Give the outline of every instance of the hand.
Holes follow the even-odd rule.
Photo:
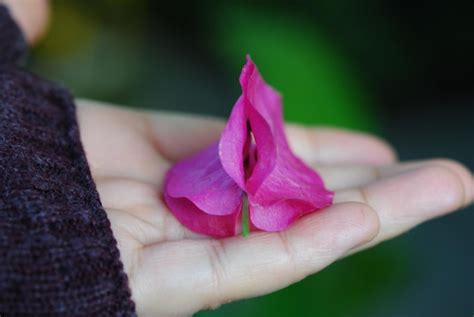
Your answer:
[[[49,9],[48,0],[0,0],[0,4],[5,4],[9,9],[12,15],[22,30],[28,42],[31,44],[38,41],[45,32],[48,23]]]
[[[210,239],[191,232],[181,225],[166,208],[160,197],[164,175],[173,162],[194,153],[217,139],[224,123],[216,119],[166,113],[140,113],[82,100],[78,107],[81,136],[93,176],[116,237],[138,312],[141,316],[183,316],[208,308],[213,308],[234,300],[262,295],[284,287],[320,270],[338,259],[400,234],[429,219],[443,215],[473,202],[473,179],[471,173],[460,164],[447,160],[432,160],[420,162],[398,163],[392,150],[383,142],[371,136],[335,129],[288,126],[288,135],[291,146],[301,158],[320,172],[329,188],[336,192],[334,205],[324,210],[305,217],[281,233],[252,233],[247,239],[238,236],[221,240]]]

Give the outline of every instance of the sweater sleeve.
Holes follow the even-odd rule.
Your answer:
[[[17,66],[18,59],[23,55],[26,45],[20,30],[10,17],[6,8],[0,4],[0,316],[136,316],[116,241],[113,236],[110,223],[99,199],[81,143],[73,100],[66,90],[50,82],[41,79]]]

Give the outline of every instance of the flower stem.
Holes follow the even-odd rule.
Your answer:
[[[248,206],[247,197],[244,197],[243,203],[242,214],[242,236],[245,238],[249,236],[249,223],[248,210]]]

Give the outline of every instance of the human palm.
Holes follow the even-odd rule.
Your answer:
[[[82,142],[104,207],[111,222],[139,314],[145,316],[184,316],[237,299],[261,295],[284,287],[318,271],[338,259],[397,235],[428,219],[453,211],[473,201],[473,181],[471,173],[458,163],[446,160],[433,160],[420,162],[398,163],[391,149],[381,141],[371,136],[334,129],[291,126],[287,129],[290,144],[297,155],[320,172],[328,187],[336,193],[335,205],[305,217],[281,233],[254,232],[247,239],[239,236],[217,240],[191,232],[179,223],[169,211],[160,196],[165,173],[174,162],[196,152],[217,139],[224,123],[218,120],[179,114],[134,112],[89,101],[78,102],[78,113]]]

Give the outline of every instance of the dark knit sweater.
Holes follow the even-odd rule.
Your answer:
[[[110,223],[102,206],[88,167],[80,139],[73,100],[66,90],[52,83],[39,78],[17,66],[18,59],[24,55],[26,45],[21,32],[10,17],[6,8],[0,4],[0,316],[134,316],[134,306]]]

